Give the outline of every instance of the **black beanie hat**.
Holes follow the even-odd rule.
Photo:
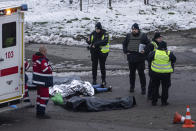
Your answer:
[[[161,50],[167,50],[167,43],[163,41],[159,44],[158,49]]]
[[[132,29],[138,29],[139,31],[139,25],[136,23],[135,22],[132,26]]]
[[[156,32],[153,39],[156,40],[158,38],[162,37],[160,33],[158,32]]]
[[[95,26],[96,29],[100,29],[101,31],[102,27],[102,26],[100,22],[98,22]]]

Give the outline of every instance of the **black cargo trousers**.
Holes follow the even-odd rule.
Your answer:
[[[146,79],[144,71],[145,69],[145,63],[144,61],[142,62],[133,63],[128,61],[130,73],[129,78],[130,76],[130,88],[133,88],[134,90],[135,86],[136,72],[137,69],[138,73],[140,79],[141,89],[144,90],[146,89]]]
[[[162,104],[168,103],[167,102],[168,98],[168,94],[169,88],[171,85],[171,74],[169,73],[158,73],[152,72],[151,79],[152,77],[152,103],[157,103],[159,95],[159,88],[160,84],[162,85],[162,89],[161,100]]]
[[[153,89],[152,85],[153,87],[152,82],[152,78],[151,74],[152,74],[151,66],[149,66],[149,79],[150,77],[149,81],[148,90],[148,95],[147,93],[148,100],[152,100],[152,87]],[[158,98],[160,98],[159,90],[160,82],[159,80],[159,84],[157,81],[157,87],[158,85],[157,89],[158,87],[157,91],[158,89]]]
[[[96,81],[97,79],[97,74],[98,62],[100,65],[101,74],[102,82],[106,82],[106,70],[105,65],[108,54],[109,53],[103,53],[99,50],[96,50],[92,49],[91,52],[92,67],[92,71],[93,81]]]

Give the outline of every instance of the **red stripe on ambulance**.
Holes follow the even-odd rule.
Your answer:
[[[0,72],[0,75],[1,77],[14,74],[18,73],[18,66],[13,67],[4,69],[3,68]]]

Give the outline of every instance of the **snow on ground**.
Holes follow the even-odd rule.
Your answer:
[[[146,32],[157,30],[165,31],[166,30],[183,30],[187,29],[196,28],[196,0],[190,0],[187,2],[183,2],[183,0],[156,0],[150,1],[151,5],[147,6],[143,4],[143,0],[112,0],[112,9],[108,9],[108,0],[83,0],[83,11],[81,12],[79,8],[79,0],[74,0],[72,5],[69,4],[69,0],[21,0],[29,5],[29,10],[26,14],[26,39],[25,37],[26,43],[31,42],[42,43],[55,44],[78,45],[83,45],[87,44],[83,41],[79,42],[71,38],[76,38],[79,36],[86,36],[94,30],[95,23],[99,21],[102,22],[104,28],[110,32],[111,37],[119,37],[123,36],[130,31],[131,25],[136,22],[140,24],[141,29]]]

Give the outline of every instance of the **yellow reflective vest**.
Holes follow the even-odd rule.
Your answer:
[[[151,67],[152,71],[159,73],[172,73],[173,71],[173,67],[172,69],[171,62],[169,56],[170,55],[170,51],[160,50],[156,50],[155,53],[154,60],[152,62]]]
[[[110,47],[110,40],[108,40],[108,42],[107,45],[104,46],[100,46],[101,50],[102,53],[108,53],[111,50],[109,48]],[[93,41],[94,40],[94,36],[93,35],[91,36],[91,44]],[[105,37],[104,35],[102,36],[102,40],[104,40]],[[109,39],[109,38],[108,38]]]
[[[154,52],[158,47],[158,46],[156,42],[152,41],[151,43],[154,47]]]

